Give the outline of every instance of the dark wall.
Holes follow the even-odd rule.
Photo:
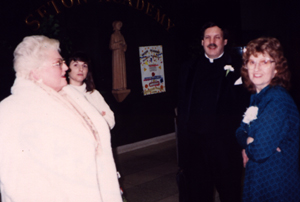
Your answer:
[[[111,131],[113,146],[118,146],[174,132],[174,110],[177,100],[177,85],[178,71],[180,62],[178,41],[177,37],[172,30],[167,31],[165,23],[157,22],[152,15],[146,13],[146,8],[140,9],[117,2],[110,2],[88,1],[88,3],[74,4],[72,8],[57,7],[62,11],[58,14],[52,12],[53,16],[46,16],[40,19],[41,23],[41,28],[35,31],[25,24],[23,19],[30,13],[36,14],[36,9],[43,5],[47,8],[47,1],[40,1],[40,6],[36,4],[21,8],[16,4],[11,4],[9,7],[11,11],[18,14],[16,18],[6,23],[7,34],[3,39],[7,57],[1,78],[2,85],[1,92],[1,99],[9,95],[9,91],[14,79],[14,73],[12,70],[12,53],[17,44],[27,35],[42,34],[61,40],[62,57],[68,58],[71,51],[78,50],[82,50],[88,53],[92,60],[92,69],[96,87],[100,92],[115,113],[116,123],[115,128]],[[112,22],[116,20],[120,20],[124,23],[121,31],[126,41],[128,48],[126,52],[127,78],[127,85],[131,92],[122,103],[117,102],[111,93],[112,79],[111,63],[112,59],[112,54],[109,48],[110,37],[113,32]],[[142,87],[139,54],[139,46],[152,46],[154,45],[162,45],[163,50],[166,92],[154,95],[144,96]],[[168,17],[163,8],[160,8],[160,12]],[[10,28],[17,22],[18,29]],[[12,13],[6,13],[7,16]],[[156,5],[152,4],[155,9]],[[49,9],[47,12],[53,11]]]
[[[248,41],[263,35],[278,37],[283,44],[292,70],[293,86],[292,93],[295,99],[299,104],[299,70],[298,60],[300,51],[299,46],[300,41],[299,20],[299,4],[296,0],[287,3],[283,1],[265,0],[246,1],[238,0],[144,0],[145,9],[136,9],[137,0],[132,0],[133,6],[128,6],[128,1],[116,0],[85,0],[64,1],[75,3],[68,8],[61,5],[61,0],[52,0],[59,6],[60,14],[55,13],[53,9],[48,11],[52,16],[38,17],[42,24],[41,28],[34,32],[23,20],[30,14],[37,15],[37,9],[42,7],[49,8],[48,0],[15,0],[2,2],[0,6],[1,23],[0,44],[2,67],[2,74],[0,74],[0,100],[9,95],[14,78],[14,72],[12,68],[12,53],[17,44],[27,35],[42,34],[61,40],[62,55],[67,58],[70,52],[74,50],[82,50],[87,52],[92,60],[92,66],[97,89],[102,93],[107,102],[115,113],[116,125],[112,132],[112,142],[114,147],[174,132],[174,111],[177,101],[177,80],[180,75],[179,68],[182,62],[199,54],[202,50],[200,35],[200,28],[206,21],[214,21],[225,26],[230,31],[229,46],[233,47],[246,45]],[[121,31],[128,45],[126,56],[128,87],[132,91],[122,103],[118,103],[111,94],[111,51],[108,49],[113,20],[120,20],[124,23]],[[163,45],[166,92],[154,95],[144,96],[142,92],[141,76],[139,61],[139,46],[149,46],[158,45]],[[149,3],[153,7],[153,11],[158,9],[176,25],[167,31],[165,25],[156,21],[152,15],[146,12],[146,7]],[[141,8],[141,0],[138,8]]]
[[[296,0],[289,1],[269,0],[255,0],[251,1],[241,1],[241,13],[242,35],[242,44],[246,45],[249,41],[258,37],[265,36],[275,37],[279,39],[283,46],[285,55],[287,58],[292,77],[291,79],[292,85],[290,92],[295,100],[299,109],[300,105],[300,68],[299,64],[300,50],[300,1]]]

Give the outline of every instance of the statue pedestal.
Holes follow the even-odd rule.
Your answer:
[[[123,89],[125,90],[112,90],[112,93],[117,101],[120,102],[122,102],[127,96],[130,92],[132,90],[128,89]]]

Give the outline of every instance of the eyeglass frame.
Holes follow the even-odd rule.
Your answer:
[[[52,64],[52,66],[54,66],[62,68],[63,64],[67,64],[66,63],[64,59],[59,59],[59,61]]]
[[[249,64],[247,64],[251,61],[249,59],[245,66],[246,70],[247,69],[253,70],[256,66],[257,65],[263,69],[266,69],[270,67],[272,63],[275,63],[275,60],[267,59],[263,60],[262,60],[257,63],[258,62],[255,62],[252,60],[254,62],[253,67],[252,65],[249,69]]]

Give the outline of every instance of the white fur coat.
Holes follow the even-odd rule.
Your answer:
[[[62,102],[62,96],[55,92],[46,91],[31,81],[21,78],[17,78],[12,89],[12,95],[2,101],[0,105],[0,175],[2,202],[84,202],[120,202],[122,201],[110,144],[110,132],[106,122],[103,117],[93,111],[89,104],[85,104],[84,110],[94,124],[98,132],[100,141],[100,152],[96,151],[97,142],[94,137],[93,134],[85,124],[81,116],[66,102]]]
[[[80,86],[68,85],[63,88],[68,90],[68,92],[76,91],[77,91],[89,101],[101,114],[105,111],[105,115],[103,115],[104,118],[107,122],[111,130],[115,125],[115,120],[113,111],[111,110],[109,106],[105,101],[102,95],[95,89],[92,93],[90,92],[86,92],[86,85],[84,82],[83,85]],[[74,92],[75,95],[76,92]]]

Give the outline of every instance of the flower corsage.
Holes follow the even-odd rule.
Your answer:
[[[225,76],[226,78],[229,72],[234,72],[234,68],[230,65],[225,65],[224,68],[225,71],[226,69],[226,74]]]
[[[246,111],[243,116],[244,117],[242,121],[243,122],[249,125],[250,125],[250,122],[257,119],[258,109],[258,107],[256,106],[253,106],[249,107]]]

